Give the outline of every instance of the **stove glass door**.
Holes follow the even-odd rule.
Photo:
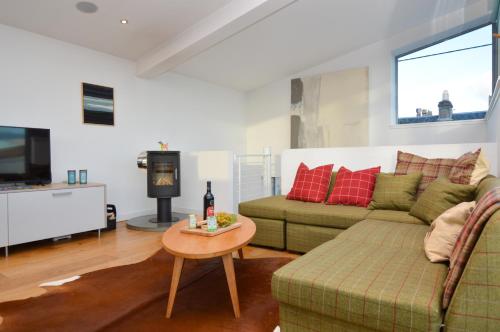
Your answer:
[[[176,170],[174,162],[170,162],[160,161],[162,162],[154,161],[153,164],[153,184],[156,186],[172,186],[175,184],[177,175],[176,174]]]

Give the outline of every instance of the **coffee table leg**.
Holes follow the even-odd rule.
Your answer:
[[[234,267],[232,254],[229,254],[222,256],[225,271],[228,285],[230,293],[232,303],[235,317],[238,318],[240,317],[240,312],[238,296],[236,284]]]
[[[178,257],[176,256],[175,258],[172,277],[171,279],[171,283],[169,295],[167,308],[166,315],[167,318],[170,318],[171,316],[172,311],[180,278],[182,270],[184,259],[183,257]]]
[[[239,248],[241,249],[238,249],[238,254],[240,259],[244,259],[243,252],[243,248]]]

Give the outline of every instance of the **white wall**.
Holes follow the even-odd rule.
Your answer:
[[[153,80],[144,80],[136,77],[134,63],[87,49],[5,26],[0,25],[0,125],[6,125],[50,128],[52,137],[52,165],[53,179],[56,183],[65,179],[67,169],[88,169],[89,181],[102,182],[108,184],[108,202],[117,204],[120,218],[126,218],[152,211],[155,207],[155,200],[146,198],[146,173],[136,167],[136,158],[140,151],[158,149],[157,141],[163,140],[169,143],[170,149],[184,152],[206,150],[227,150],[243,152],[245,148],[244,117],[244,96],[239,92],[174,74],[169,74]],[[81,81],[115,87],[115,126],[82,125],[81,94]],[[200,206],[181,206],[187,209],[199,210]],[[203,190],[197,199],[201,206]]]
[[[408,31],[399,34],[392,38],[374,43],[352,52],[263,87],[247,93],[247,153],[260,152],[264,144],[271,145],[275,154],[290,146],[290,78],[301,77],[359,67],[369,66],[369,144],[373,146],[380,145],[425,144],[439,144],[470,142],[485,142],[487,138],[485,121],[471,121],[464,123],[451,123],[421,124],[402,126],[395,126],[395,103],[394,56],[410,49],[442,38],[447,34],[453,34],[480,23],[485,23],[490,17],[485,15],[486,8],[479,8],[475,11],[469,11],[466,15],[462,12],[456,12]]]
[[[197,152],[183,152],[181,159],[181,178],[182,188],[181,197],[176,199],[176,209],[178,212],[191,213],[197,213],[201,214],[203,210],[202,199],[206,191],[206,184],[208,180],[212,181],[212,191],[215,196],[215,207],[216,211],[236,212],[236,208],[234,174],[234,153],[231,151],[199,151]]]

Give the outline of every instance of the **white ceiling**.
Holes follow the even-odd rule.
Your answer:
[[[0,23],[12,26],[114,55],[128,59],[137,60],[140,56],[177,35],[213,12],[232,1],[230,0],[87,0],[96,4],[100,9],[94,14],[87,14],[79,12],[74,5],[80,0],[0,0]],[[119,24],[122,18],[128,19],[129,24],[125,25]]]
[[[173,57],[179,64],[173,69],[179,73],[244,91],[253,89],[369,44],[474,4],[484,7],[484,12],[492,12],[497,0],[296,0],[154,0],[92,0],[100,7],[96,14],[83,14],[75,9],[76,0],[0,0],[0,23],[16,27],[135,61],[156,59],[158,63]],[[130,20],[128,25],[119,24],[122,17]],[[189,46],[191,51],[182,53]]]

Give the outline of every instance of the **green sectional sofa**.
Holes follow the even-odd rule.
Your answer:
[[[383,210],[371,210],[355,207],[327,205],[286,200],[284,196],[256,200],[240,204],[240,213],[253,219],[258,226],[254,244],[307,253],[275,272],[272,282],[273,297],[280,303],[280,327],[282,332],[309,331],[472,331],[500,331],[500,210],[490,218],[468,262],[448,309],[444,312],[442,305],[443,284],[448,272],[447,264],[432,263],[426,258],[423,248],[423,241],[429,226],[406,212]],[[488,177],[477,188],[476,201],[491,188],[500,186],[500,178]]]
[[[403,223],[426,225],[423,221],[411,216],[407,212],[387,210],[370,210],[366,208],[353,206],[331,205],[288,200],[283,196],[274,196],[241,203],[239,207],[239,213],[252,219],[257,224],[257,231],[252,244],[303,253],[307,252],[323,243],[332,239],[348,228],[361,221],[367,219],[392,221]]]

